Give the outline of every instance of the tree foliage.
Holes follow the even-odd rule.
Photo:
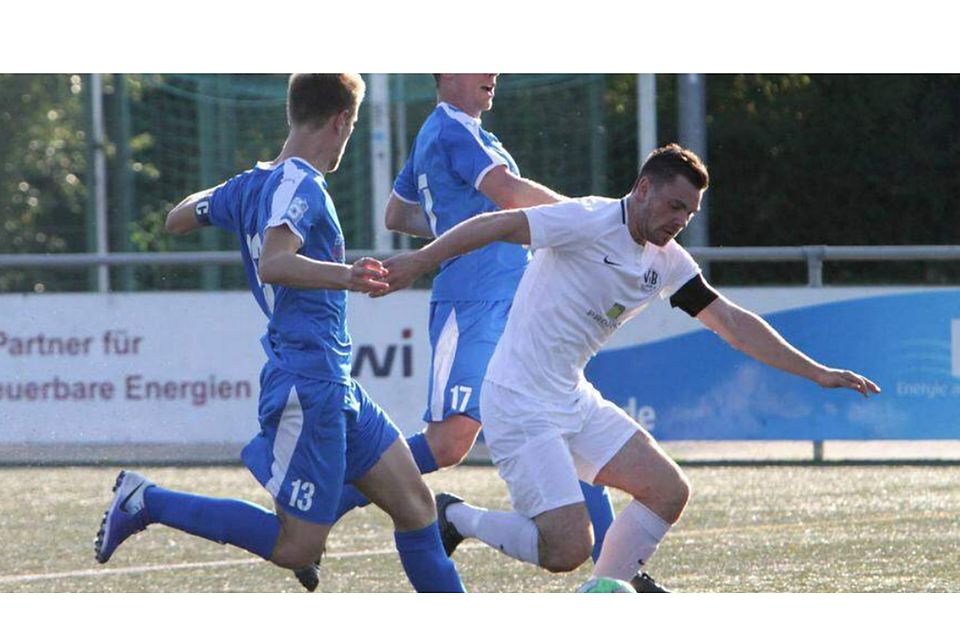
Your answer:
[[[708,163],[711,173],[709,234],[714,246],[798,245],[959,244],[960,236],[955,210],[960,188],[960,75],[768,75],[735,74],[707,76]],[[233,248],[235,240],[215,231],[182,240],[162,233],[163,215],[184,195],[222,180],[276,154],[285,137],[284,76],[105,76],[105,84],[111,251],[154,251]],[[84,75],[1,75],[0,84],[0,253],[58,253],[92,250],[88,85]],[[518,75],[501,77],[495,109],[483,118],[517,159],[524,174],[572,196],[597,192],[617,196],[629,190],[638,169],[636,75]],[[329,177],[350,247],[370,243],[369,106],[365,107],[341,171]],[[140,288],[243,286],[237,269],[137,269],[113,283]],[[827,273],[843,281],[955,281],[959,271],[951,265],[884,265],[867,273],[860,265],[829,265]],[[0,273],[0,291],[85,290],[91,280],[84,270],[5,270]],[[407,146],[434,102],[432,78],[426,75],[402,78],[402,110],[394,104],[394,125],[401,113],[405,117]],[[659,143],[677,140],[676,76],[657,76]],[[757,268],[746,265],[715,265],[715,274],[729,282],[756,282],[764,276],[802,282],[804,271],[798,265]]]

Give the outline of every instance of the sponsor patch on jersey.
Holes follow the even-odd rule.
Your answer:
[[[345,261],[345,243],[343,235],[338,235],[336,238],[332,247],[332,257],[335,262],[344,263]]]
[[[300,221],[300,220],[307,211],[309,207],[306,201],[298,196],[293,198],[286,212],[286,214],[292,222],[296,223]]]
[[[616,303],[605,313],[606,317],[612,320],[617,320],[621,314],[625,311],[625,306],[618,303]]]

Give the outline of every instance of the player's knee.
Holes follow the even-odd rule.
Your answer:
[[[552,573],[563,573],[573,571],[582,565],[591,555],[593,547],[593,541],[590,529],[581,532],[573,533],[563,539],[546,541],[541,546],[541,566]]]
[[[685,508],[692,494],[692,486],[688,477],[681,472],[679,479],[679,485],[677,489],[677,499],[681,511]]]
[[[573,571],[583,564],[591,555],[594,544],[591,527],[587,526],[572,526],[561,533],[541,532],[539,545],[540,549],[540,563],[542,567],[553,573],[560,573]]]
[[[282,536],[277,542],[270,559],[273,563],[285,568],[296,570],[303,568],[319,560],[325,549],[325,544],[307,544],[286,540]]]
[[[395,528],[400,531],[405,531],[421,529],[434,522],[437,518],[435,503],[433,494],[427,485],[421,480],[414,484],[406,494],[406,499],[402,509],[390,514],[393,520]]]
[[[666,520],[672,524],[678,521],[688,502],[691,494],[691,485],[689,480],[685,474],[678,468],[676,468],[676,473],[668,477],[661,493],[663,504],[663,510]]]
[[[480,424],[475,420],[465,415],[450,416],[440,423],[432,423],[428,428],[428,436],[432,452],[437,465],[442,468],[453,466],[460,463],[470,451],[476,439],[480,429]]]
[[[466,456],[469,452],[475,439],[475,434],[472,438],[470,434],[456,430],[449,430],[435,442],[436,447],[432,452],[438,467],[445,468],[459,464]]]

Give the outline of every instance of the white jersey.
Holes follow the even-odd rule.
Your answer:
[[[661,248],[649,242],[639,246],[627,230],[625,200],[589,197],[526,209],[534,256],[520,282],[505,329],[487,369],[486,379],[522,394],[561,404],[572,401],[576,390],[586,384],[583,374],[584,367],[620,326],[644,309],[655,297],[666,298],[701,271],[691,255],[673,240]]]

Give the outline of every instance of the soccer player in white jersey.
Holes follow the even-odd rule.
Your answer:
[[[481,115],[492,108],[499,74],[435,74],[439,102],[420,128],[408,159],[395,181],[385,212],[386,225],[392,230],[429,239],[474,216],[496,210],[556,203],[564,197],[521,175],[515,160],[494,134],[483,128]],[[530,255],[525,247],[497,241],[441,264],[432,289],[429,328],[432,357],[424,430],[406,439],[422,474],[458,464],[472,448],[481,428],[480,391],[489,360],[506,324],[510,306]],[[612,503],[604,487],[581,484],[595,536],[594,558],[598,556],[605,534],[614,517]],[[364,496],[347,486],[341,500],[341,512],[366,503]]]
[[[686,505],[690,491],[688,479],[646,431],[616,405],[604,399],[584,377],[584,366],[618,328],[659,297],[695,317],[735,348],[764,363],[830,388],[849,388],[868,396],[881,390],[874,382],[852,371],[825,367],[794,348],[760,317],[726,299],[706,283],[696,262],[675,240],[696,213],[709,180],[706,168],[695,154],[672,143],[649,154],[630,193],[621,199],[586,197],[552,205],[483,214],[458,225],[418,251],[385,261],[392,292],[443,261],[496,240],[529,245],[535,253],[518,289],[505,330],[488,367],[481,394],[481,408],[491,456],[508,486],[514,511],[498,515],[501,526],[493,530],[481,524],[492,512],[460,502],[448,504],[440,517],[442,531],[449,538],[477,537],[507,554],[555,572],[573,571],[588,558],[592,545],[589,523],[577,479],[624,490],[633,497],[611,525],[592,575],[630,580],[653,554]]]

